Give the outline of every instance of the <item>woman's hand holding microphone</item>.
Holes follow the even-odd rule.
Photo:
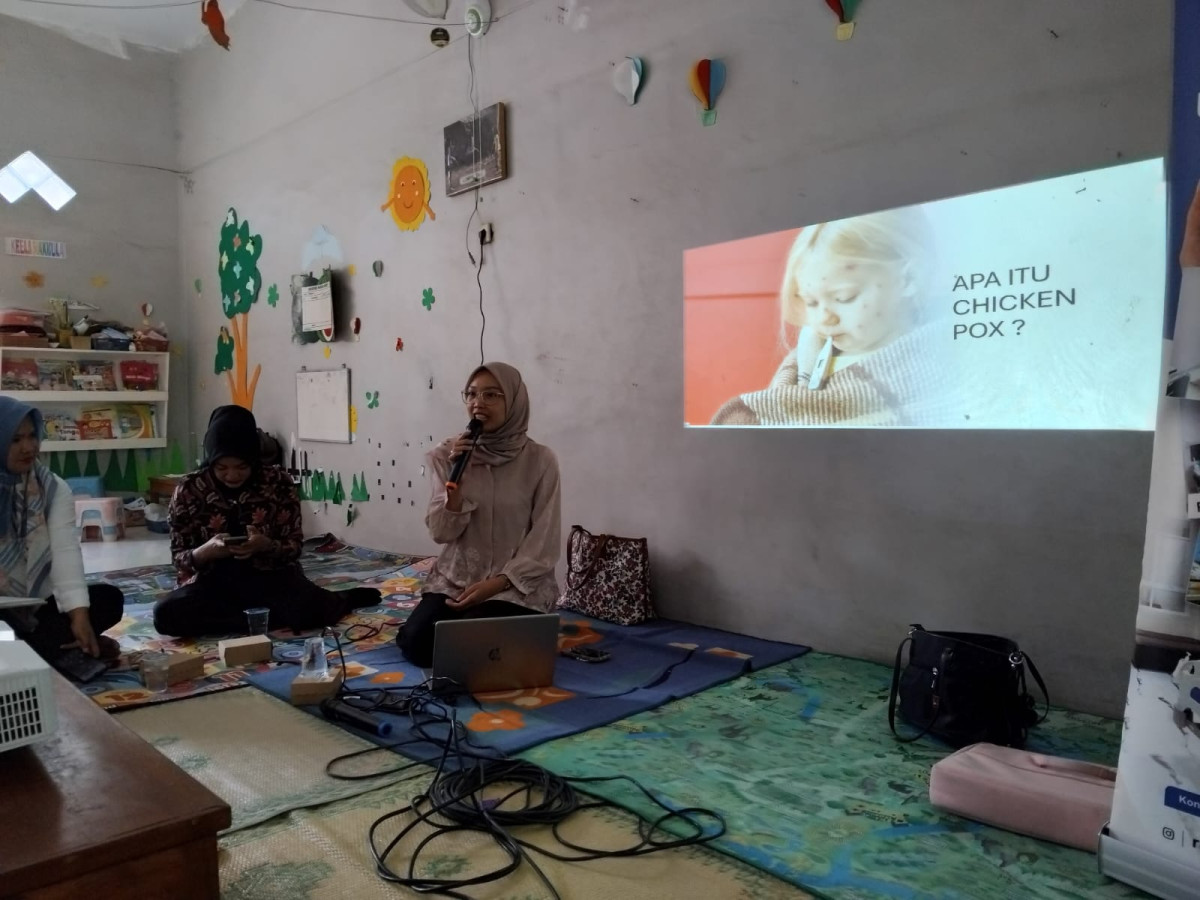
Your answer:
[[[447,498],[445,506],[448,511],[459,512],[462,507],[462,497],[458,486],[466,470],[467,461],[477,442],[482,430],[482,422],[473,418],[464,432],[454,440],[449,456],[452,468],[446,484]]]

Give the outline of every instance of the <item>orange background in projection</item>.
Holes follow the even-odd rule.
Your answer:
[[[684,262],[684,421],[690,425],[707,425],[721,405],[736,395],[766,387],[786,352],[779,338],[779,295],[787,254],[800,230],[796,229],[685,251]]]

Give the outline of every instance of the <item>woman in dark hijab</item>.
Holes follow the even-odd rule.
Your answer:
[[[181,586],[156,604],[155,627],[162,634],[183,637],[243,633],[247,628],[246,608],[263,607],[270,609],[270,627],[305,630],[333,624],[354,609],[379,603],[380,596],[377,590],[360,588],[335,593],[316,586],[305,577],[299,563],[303,538],[298,493],[290,475],[280,466],[261,463],[259,434],[252,412],[233,405],[219,407],[212,413],[204,441],[204,464],[178,484],[170,506],[171,550]]]

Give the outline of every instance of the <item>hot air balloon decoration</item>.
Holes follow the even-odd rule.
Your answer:
[[[627,57],[615,66],[612,77],[615,90],[631,105],[636,104],[644,73],[644,64],[642,59],[638,57]]]
[[[726,70],[722,60],[702,59],[693,66],[690,75],[691,90],[701,105],[700,119],[705,126],[714,124],[716,120],[715,102],[725,86]]]
[[[831,9],[838,18],[838,24],[835,34],[838,41],[845,41],[851,39],[855,27],[853,22],[854,8],[857,4],[856,0],[825,0],[826,5]]]

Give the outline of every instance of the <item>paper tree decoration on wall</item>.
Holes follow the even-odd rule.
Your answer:
[[[702,59],[693,66],[690,75],[690,83],[692,91],[701,105],[701,120],[705,126],[714,124],[716,120],[715,103],[725,85],[726,71],[724,63],[720,60]]]
[[[643,78],[644,68],[643,61],[637,57],[627,57],[614,67],[613,76],[613,85],[617,92],[624,97],[629,105],[635,105]]]
[[[257,265],[262,249],[261,235],[251,234],[248,221],[239,222],[236,210],[230,207],[220,233],[218,266],[223,314],[230,320],[230,328],[222,327],[218,340],[214,372],[226,374],[232,403],[252,410],[256,386],[262,366],[256,365],[252,374],[248,373],[248,315],[252,305],[257,301],[261,285],[261,278]]]
[[[105,487],[111,491],[134,492],[146,493],[149,489],[149,478],[158,476],[188,471],[190,467],[185,464],[182,451],[177,442],[172,442],[168,447],[152,450],[127,450],[124,470],[120,469],[117,459],[120,453],[112,451],[104,477]],[[79,477],[85,471],[80,469],[78,457],[83,454],[83,450],[49,454],[49,465],[53,473],[65,478]],[[99,476],[99,466],[95,451],[88,451],[86,462],[86,472]]]
[[[327,485],[324,473],[320,470],[315,470],[303,491],[306,499],[317,502],[322,502],[327,500]]]
[[[380,207],[381,211],[390,211],[394,221],[401,230],[417,230],[424,221],[426,213],[432,221],[437,219],[429,204],[431,194],[427,169],[423,161],[403,156],[394,163],[389,199]]]
[[[222,326],[219,331],[216,354],[214,364],[214,373],[219,374],[233,370],[234,365],[234,341],[227,326]]]
[[[137,491],[137,472],[135,456],[133,449],[126,452],[126,462],[123,470],[120,461],[120,453],[116,451],[110,452],[108,464],[103,477],[106,491],[113,492],[128,492],[133,493]]]

